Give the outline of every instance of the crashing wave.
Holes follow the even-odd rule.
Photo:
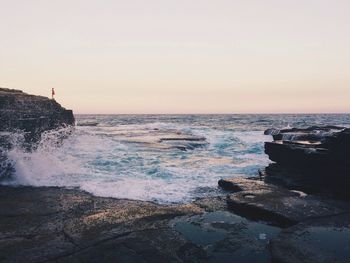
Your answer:
[[[21,175],[30,173],[30,171],[39,170],[34,167],[45,167],[49,166],[45,162],[50,156],[54,156],[54,152],[63,144],[64,139],[67,139],[72,133],[75,127],[69,126],[65,127],[43,132],[39,141],[35,142],[28,142],[26,139],[26,133],[22,131],[6,132],[6,137],[0,147],[0,181],[4,184],[27,184],[26,180],[22,180]],[[39,176],[32,175],[34,179]]]

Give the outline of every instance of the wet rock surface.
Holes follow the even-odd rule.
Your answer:
[[[350,206],[347,202],[331,200],[320,196],[308,195],[302,192],[294,190],[290,190],[263,182],[263,181],[239,178],[237,179],[230,179],[220,181],[225,181],[227,190],[232,190],[234,193],[227,195],[227,202],[228,208],[238,214],[254,219],[267,221],[270,223],[284,227],[293,225],[309,219],[325,217],[350,212]],[[231,188],[227,187],[231,183]],[[242,189],[237,191],[238,188]]]
[[[269,184],[262,180],[253,179],[232,178],[234,179],[221,180],[218,184],[230,192],[227,196],[227,208],[235,213],[245,217],[259,221],[263,221],[271,225],[276,225],[283,228],[281,232],[271,239],[269,245],[271,253],[272,262],[347,262],[350,257],[349,235],[350,233],[350,204],[346,201],[337,200],[324,195],[309,195],[296,190],[290,190],[277,185]]]
[[[189,262],[192,257],[198,260],[203,252],[200,247],[190,243],[168,225],[170,220],[178,216],[197,214],[204,211],[195,205],[169,206],[164,206],[146,202],[94,197],[84,192],[59,188],[1,187],[0,196],[0,262],[101,262],[143,262]]]
[[[224,205],[226,198],[210,198],[198,200],[194,204],[176,205],[160,205],[147,202],[95,197],[79,190],[58,188],[6,187],[2,186],[0,190],[0,262],[232,262],[233,257],[238,262],[270,262],[271,256],[268,247],[270,240],[279,234],[281,228],[274,226],[270,226],[262,222],[256,222],[246,219],[227,211]]]
[[[271,241],[270,248],[273,260],[273,262],[287,263],[302,262],[309,263],[313,262],[321,263],[340,262],[344,263],[349,262],[350,250],[350,213],[346,214],[330,217],[311,220],[301,223],[293,227],[284,230],[275,238]]]
[[[204,257],[199,260],[201,262],[271,262],[270,252],[267,248],[270,240],[278,235],[280,228],[264,224],[264,223],[251,221],[229,212],[225,211],[218,211],[189,217],[174,218],[170,223],[174,229],[195,245],[203,248],[203,252]]]

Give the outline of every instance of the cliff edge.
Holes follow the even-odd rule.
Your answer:
[[[74,125],[75,122],[73,112],[64,108],[54,100],[46,97],[31,95],[19,90],[0,88],[0,178],[10,176],[13,171],[12,165],[7,161],[6,150],[12,148],[12,142],[11,137],[13,132],[19,132],[23,133],[26,145],[25,147],[29,149],[38,141],[39,141],[43,132],[65,126]]]
[[[19,130],[26,133],[26,138],[29,142],[40,138],[41,133],[45,131],[55,129],[62,126],[69,125],[74,125],[75,122],[72,110],[67,110],[54,100],[46,97],[31,95],[19,90],[0,88],[0,132],[5,132]]]

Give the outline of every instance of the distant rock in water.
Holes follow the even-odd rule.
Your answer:
[[[180,133],[178,137],[168,137],[160,138],[158,143],[162,143],[167,145],[172,148],[178,149],[184,151],[197,149],[195,148],[202,148],[208,145],[208,143],[205,137],[185,136],[181,136],[181,134]]]
[[[82,123],[77,123],[77,126],[84,126],[93,127],[98,126],[99,123],[97,122],[80,122]]]
[[[26,133],[26,140],[30,141],[34,141],[40,138],[41,133],[45,131],[55,129],[67,125],[74,125],[75,122],[72,110],[67,110],[54,100],[41,96],[30,95],[18,90],[0,88],[0,133],[17,130],[22,131]]]

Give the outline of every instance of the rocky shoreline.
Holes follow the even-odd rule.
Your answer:
[[[348,202],[288,190],[253,179],[232,179],[219,181],[228,192],[227,196],[198,199],[192,203],[181,205],[161,205],[149,202],[97,197],[77,189],[69,189],[53,187],[0,187],[0,262],[104,262],[194,262],[231,262],[233,257],[239,262],[297,262],[347,262],[349,254],[350,208]]]
[[[256,177],[247,179],[237,178],[219,180],[218,185],[227,192],[222,196],[203,198],[184,205],[162,205],[150,202],[98,197],[80,190],[54,187],[18,187],[0,186],[0,262],[233,262],[347,262],[350,257],[350,210],[348,185],[350,129],[329,126],[282,130],[269,129],[265,133],[273,136],[274,141],[265,143],[265,151],[273,162]],[[1,135],[3,148],[11,147],[6,138],[9,131],[20,130],[24,132],[28,143],[34,144],[43,132],[63,126],[74,124],[73,112],[63,108],[55,101],[13,90],[0,89]],[[0,176],[11,168],[4,166],[5,155],[0,153]]]

